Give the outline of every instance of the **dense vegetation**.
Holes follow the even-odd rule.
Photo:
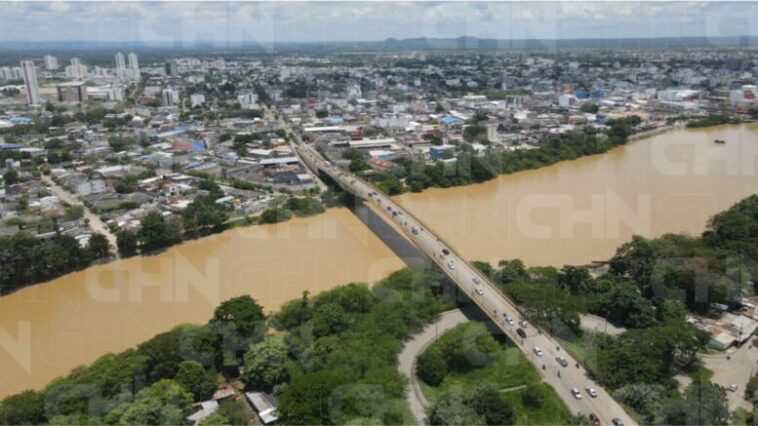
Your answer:
[[[710,115],[708,116],[689,120],[686,125],[687,128],[701,128],[727,124],[738,124],[741,120],[738,118],[722,115]]]
[[[67,273],[81,269],[90,265],[95,261],[110,256],[109,242],[102,234],[95,234],[91,237],[87,246],[82,247],[77,240],[72,237],[64,235],[56,235],[50,242],[43,242],[31,234],[21,231],[10,237],[0,237],[0,294],[8,293],[32,284],[52,279]]]
[[[452,163],[438,161],[433,164],[407,159],[396,159],[398,166],[385,173],[373,173],[367,176],[381,189],[392,195],[408,190],[418,192],[430,187],[449,187],[484,182],[502,174],[508,174],[548,166],[564,160],[571,160],[584,156],[604,153],[617,146],[625,144],[632,133],[634,126],[640,123],[640,119],[637,115],[609,121],[607,133],[599,133],[590,127],[581,132],[573,132],[557,135],[550,135],[539,148],[513,151],[492,148],[486,150],[482,156],[474,155],[472,147],[464,142],[461,152]],[[351,160],[349,169],[354,172],[361,172],[369,168],[364,156],[357,150],[346,150],[343,157]],[[467,127],[470,139],[480,138],[481,126],[475,125]]]
[[[0,401],[0,424],[186,424],[192,402],[209,398],[216,389],[219,378],[236,378],[243,366],[241,378],[249,389],[272,391],[279,396],[282,419],[288,424],[341,424],[362,419],[390,424],[407,424],[409,412],[404,400],[406,379],[395,369],[402,339],[451,305],[438,295],[442,278],[439,273],[401,270],[370,288],[361,284],[351,284],[330,290],[311,298],[307,294],[286,304],[277,315],[268,319],[258,304],[248,296],[237,297],[220,304],[207,324],[180,326],[121,353],[105,355],[89,366],[75,369],[67,376],[54,381],[41,391],[25,391]],[[234,404],[223,407],[207,424],[248,424],[249,420]],[[280,331],[266,338],[266,330],[273,326]],[[335,408],[335,398],[342,403]]]
[[[422,381],[421,386],[426,398],[432,403],[428,414],[432,425],[452,424],[485,424],[489,425],[526,424],[565,424],[569,419],[569,412],[556,393],[549,386],[542,384],[539,374],[517,347],[497,341],[483,323],[467,322],[447,331],[418,357],[416,371]]]
[[[242,296],[225,302],[217,308],[209,323],[202,326],[188,325],[160,334],[132,349],[116,354],[105,355],[89,366],[76,368],[67,377],[56,379],[41,391],[27,391],[11,396],[0,402],[0,424],[186,424],[192,401],[206,399],[216,390],[218,371],[227,371],[240,364],[246,348],[251,344],[262,340],[266,318],[258,304],[248,296]]]

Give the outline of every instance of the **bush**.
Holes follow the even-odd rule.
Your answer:
[[[418,358],[417,365],[417,374],[423,381],[432,386],[439,386],[447,375],[448,373],[448,368],[445,360],[440,351],[435,349],[436,350],[427,350]]]

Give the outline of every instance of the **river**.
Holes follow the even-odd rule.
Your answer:
[[[121,351],[181,323],[206,321],[220,301],[242,294],[251,294],[270,312],[307,289],[313,293],[351,281],[374,282],[404,264],[347,209],[329,209],[325,214],[278,224],[233,229],[218,235],[184,243],[155,256],[120,260],[61,277],[49,283],[33,286],[0,298],[0,397],[29,388],[40,388],[51,380],[110,351]],[[635,142],[605,154],[498,178],[482,184],[446,189],[431,189],[419,194],[407,194],[397,197],[398,202],[409,208],[470,258],[491,261],[519,257],[530,265],[583,264],[611,256],[616,247],[635,233],[653,237],[668,232],[700,233],[708,217],[757,190],[758,127],[744,125],[695,130],[678,130]],[[723,145],[714,144],[714,138],[728,141]]]

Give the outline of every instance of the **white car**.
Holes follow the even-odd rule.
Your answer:
[[[476,288],[475,290],[476,294],[479,294],[477,295],[483,296],[484,294],[483,290],[481,289],[483,288]]]
[[[539,357],[541,357],[543,354],[543,352],[541,348],[535,346],[533,350],[534,353]]]
[[[448,262],[448,267],[451,269],[455,269],[455,265],[453,261],[452,260]]]
[[[736,384],[731,384],[727,389],[732,392],[736,392],[738,388],[738,385]]]
[[[587,394],[593,398],[596,398],[598,394],[596,390],[595,389],[591,387],[587,387],[586,390]]]
[[[505,319],[506,323],[507,323],[512,326],[514,325],[514,321],[510,318],[511,317],[505,316]]]
[[[581,392],[576,388],[572,388],[571,391],[572,395],[576,398],[574,399],[581,399]]]

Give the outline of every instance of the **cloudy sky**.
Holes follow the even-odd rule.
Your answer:
[[[748,24],[758,18],[758,2],[536,2],[247,2],[29,2],[0,2],[0,40],[44,41],[49,40],[122,41],[258,41],[355,41],[418,37],[455,37],[463,35],[492,38],[515,39],[605,38],[758,35],[758,26]]]

